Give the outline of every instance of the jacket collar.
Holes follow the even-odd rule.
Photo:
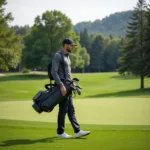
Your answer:
[[[63,50],[59,51],[64,55],[69,56],[69,54],[64,52]]]

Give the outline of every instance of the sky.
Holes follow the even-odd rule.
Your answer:
[[[134,6],[136,6],[138,0],[7,0],[7,4],[8,3],[5,7],[6,11],[6,13],[11,12],[14,18],[14,20],[9,24],[12,25],[18,25],[22,26],[24,25],[28,25],[32,26],[34,24],[34,20],[37,15],[41,15],[48,10],[50,11],[53,10],[58,10],[65,14],[71,19],[73,24],[80,23],[78,22],[85,21],[93,21],[97,19],[102,19],[107,16],[108,16],[113,13],[118,12],[130,10],[132,10]]]

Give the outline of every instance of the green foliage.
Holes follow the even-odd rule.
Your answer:
[[[74,43],[75,43],[79,46],[73,47],[73,50],[71,54],[70,55],[71,63],[71,67],[74,68],[80,67],[78,68],[82,67],[81,65],[82,63],[84,66],[84,61],[82,60],[80,54],[79,56],[80,49],[81,47],[79,42],[80,38],[75,32],[72,31],[68,32],[68,33],[67,37],[71,37],[73,39]]]
[[[85,27],[84,31],[81,31],[80,34],[80,44],[87,49],[89,49],[91,46],[92,39],[90,37],[88,33],[88,31]]]
[[[104,63],[105,71],[115,71],[117,70],[119,66],[118,59],[119,58],[121,54],[120,49],[122,42],[123,39],[117,38],[112,38],[109,40],[108,38],[108,41],[105,41],[109,43],[106,43],[106,46],[104,54]]]
[[[104,68],[103,58],[104,56],[103,57],[105,45],[104,41],[105,43],[103,36],[99,34],[97,34],[92,43],[92,48],[90,52],[91,56],[91,61],[92,69],[99,72],[100,71]]]
[[[15,25],[17,26],[12,26],[11,29],[13,29],[15,31],[16,35],[25,36],[25,35],[30,33],[31,28],[27,25],[23,26],[21,26]]]
[[[23,50],[23,63],[26,67],[31,68],[46,69],[49,61],[53,57],[56,52],[60,50],[62,46],[62,42],[64,38],[68,37],[74,40],[74,41],[78,46],[73,49],[73,52],[70,57],[71,57],[72,63],[72,68],[81,67],[81,68],[86,65],[83,64],[85,64],[84,60],[80,59],[82,58],[79,54],[81,47],[79,42],[80,38],[76,33],[72,31],[72,24],[70,19],[64,14],[59,11],[53,10],[55,11],[47,11],[40,16],[36,16],[34,25],[31,30],[31,33],[27,35],[24,39],[25,44],[25,48]]]
[[[3,6],[7,4],[6,1],[7,0],[1,0],[0,3],[0,36],[0,69],[7,71],[10,69],[8,68],[13,68],[17,67],[17,66],[20,61],[21,53],[21,49],[22,45],[21,44],[21,40],[20,36],[16,36],[14,32],[8,27],[8,22],[13,20],[11,13],[9,13],[5,15]]]
[[[147,20],[146,29],[144,40],[144,51],[145,49],[144,55],[144,59],[145,65],[143,69],[146,75],[150,77],[150,4],[147,8],[147,12],[146,17]]]
[[[90,36],[87,29],[84,29],[86,30],[80,32],[80,44],[84,47],[86,47],[88,54],[89,52],[90,59],[90,63],[88,67],[86,67],[86,70],[88,70],[88,72],[94,72],[105,71],[103,72],[110,71],[116,71],[119,67],[118,59],[121,55],[120,48],[124,41],[124,39],[122,38],[113,38],[111,34],[110,37],[111,38],[105,38],[100,35],[101,34],[94,36],[92,35]]]
[[[149,65],[150,61],[146,61],[145,58],[146,56],[147,58],[146,49],[144,48],[145,42],[145,33],[147,32],[145,27],[146,27],[146,5],[146,1],[144,0],[139,0],[131,18],[131,21],[129,22],[127,27],[128,27],[126,34],[126,41],[123,46],[122,49],[123,56],[119,59],[120,64],[121,62],[121,68],[120,66],[119,72],[122,74],[126,72],[130,73],[130,72],[136,75],[141,77],[141,88],[144,88],[144,77],[149,75],[149,74],[145,69],[148,63]]]
[[[22,71],[22,73],[29,73],[31,71],[29,69],[25,68],[23,68]]]
[[[81,48],[80,51],[80,55],[82,58],[83,61],[84,59],[84,66],[83,64],[82,68],[87,67],[90,63],[90,56],[87,52],[85,48]]]
[[[54,53],[60,49],[62,40],[66,37],[68,33],[71,29],[72,27],[71,20],[66,16],[59,11],[53,10],[55,11],[45,11],[47,12],[43,13],[41,17],[40,16],[36,16],[34,25],[31,30],[31,33],[24,38],[25,46],[25,47],[23,50],[23,65],[24,63],[26,67],[31,68],[37,68],[41,69],[42,68],[46,68],[47,65],[49,60],[54,54]]]

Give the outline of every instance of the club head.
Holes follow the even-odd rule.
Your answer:
[[[77,78],[73,78],[74,81],[79,82],[79,79]]]
[[[82,87],[78,85],[76,85],[77,88],[82,89]]]
[[[79,88],[78,87],[76,88],[78,95],[81,95],[81,92]]]

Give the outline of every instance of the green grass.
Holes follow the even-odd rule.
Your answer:
[[[145,85],[146,89],[142,90],[139,89],[140,85],[140,79],[133,76],[120,76],[116,73],[104,73],[82,74],[73,74],[73,77],[77,77],[81,80],[80,84],[83,88],[81,96],[77,96],[75,101],[76,115],[82,129],[91,131],[91,134],[87,137],[79,139],[58,139],[54,137],[56,133],[56,126],[58,107],[55,108],[53,112],[38,114],[32,109],[32,97],[40,90],[44,90],[44,84],[49,83],[46,73],[32,73],[28,74],[12,73],[5,76],[0,76],[0,150],[61,150],[127,150],[150,150],[150,116],[149,118],[150,110],[149,108],[150,104],[150,79],[146,78],[145,81]],[[67,118],[66,121],[66,132],[73,135],[73,130]]]
[[[80,80],[80,84],[83,88],[81,96],[77,96],[77,98],[106,97],[150,97],[150,79],[148,78],[145,79],[145,88],[147,89],[141,90],[139,89],[140,85],[140,79],[133,76],[119,76],[118,73],[96,73],[90,74],[86,73],[88,74],[73,74],[73,77],[78,77]],[[35,73],[25,74],[17,73],[15,74],[6,74],[6,76],[1,76],[0,79],[0,101],[5,100],[31,100],[34,95],[40,90],[45,90],[44,87],[45,84],[49,83],[49,79],[47,77],[46,73]]]
[[[94,124],[115,125],[150,125],[150,116],[149,118],[150,112],[150,99],[148,98],[92,98],[88,99],[78,99],[74,101],[74,102],[76,113],[77,118],[79,123],[84,124]],[[56,106],[54,110],[50,113],[43,113],[39,115],[38,113],[33,110],[32,106],[33,102],[31,101],[9,101],[3,102],[1,100],[0,105],[0,119],[22,120],[38,121],[49,122],[57,122],[58,106]],[[69,123],[68,117],[66,117],[66,123]]]
[[[135,150],[149,150],[150,148],[150,126],[111,126],[89,125],[82,125],[82,127],[86,130],[91,130],[91,134],[89,136],[81,138],[82,139],[58,139],[54,137],[56,133],[56,124],[50,123],[33,122],[19,121],[4,120],[0,120],[0,149],[5,150],[34,150],[32,149],[39,150],[61,150],[80,150],[84,149],[89,150]],[[74,135],[71,126],[67,124],[67,128],[66,132],[71,134]]]

